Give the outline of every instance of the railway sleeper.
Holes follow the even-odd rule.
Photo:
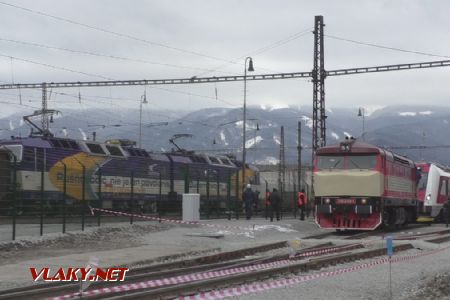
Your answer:
[[[198,293],[199,290],[208,291],[219,285],[224,284],[230,286],[248,281],[253,282],[258,280],[254,278],[260,278],[277,276],[281,274],[299,273],[323,267],[328,266],[335,262],[336,257],[326,257],[312,261],[289,265],[247,273],[237,274],[225,277],[220,277],[202,281],[197,281],[150,290],[139,291],[134,293],[118,293],[108,299],[164,299],[168,297],[177,297],[180,293],[187,295]],[[386,254],[386,248],[381,248],[359,252],[346,254],[348,259],[351,261],[359,260],[363,258],[374,257]],[[394,247],[394,253],[414,248],[411,244],[403,244]],[[85,299],[96,299],[103,298],[103,294],[90,297],[85,297]],[[341,258],[346,257],[343,254]]]

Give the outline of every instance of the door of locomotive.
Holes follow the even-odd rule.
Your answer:
[[[441,176],[440,181],[439,192],[437,200],[437,204],[444,205],[442,204],[446,203],[450,195],[450,178],[448,177]]]

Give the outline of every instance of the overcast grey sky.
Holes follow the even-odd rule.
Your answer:
[[[445,57],[428,56],[383,49],[325,38],[325,67],[329,70],[339,68],[440,60],[450,55],[449,18],[450,5],[448,1],[426,1],[404,0],[374,1],[370,0],[340,1],[197,0],[113,1],[74,0],[56,1],[22,1],[0,0],[0,81],[17,83],[101,80],[105,78],[120,79],[151,79],[240,74],[244,72],[244,56],[253,56],[256,73],[308,71],[312,70],[314,15],[324,15],[326,34],[368,43],[440,55]],[[335,77],[326,80],[327,107],[345,106],[350,107],[397,104],[425,104],[447,105],[450,69],[445,68]],[[147,92],[152,105],[147,108],[193,109],[214,106],[230,107],[243,105],[243,82],[233,83],[148,87]],[[305,79],[294,80],[248,82],[248,104],[253,105],[261,104],[278,105],[312,105],[312,83]],[[137,107],[145,87],[116,87],[106,89],[90,88],[57,90],[60,92],[83,95],[82,106],[111,105],[118,107]],[[111,31],[118,34],[107,33],[7,5],[21,7]],[[80,105],[76,98],[53,94],[51,106],[58,108],[63,104]],[[22,91],[24,103],[38,107],[40,103],[40,91]],[[1,101],[18,103],[17,91],[0,91]],[[61,67],[91,75],[61,70]],[[71,51],[64,51],[46,47],[64,48]],[[77,52],[87,52],[100,55],[96,56]],[[217,87],[218,100],[214,99]]]

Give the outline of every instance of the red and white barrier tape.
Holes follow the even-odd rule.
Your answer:
[[[326,277],[330,277],[360,270],[374,267],[381,264],[385,264],[389,262],[389,258],[385,257],[371,262],[358,265],[346,268],[304,276],[297,276],[283,279],[244,285],[237,287],[211,291],[195,295],[179,297],[177,300],[212,300],[238,296],[262,292],[273,289],[290,286],[304,282]],[[450,246],[448,246],[443,248],[414,255],[402,256],[396,256],[390,259],[392,263],[396,263],[418,258],[424,256],[434,254],[441,251],[448,250]]]
[[[153,288],[196,281],[200,280],[209,279],[230,275],[264,269],[269,269],[275,267],[293,263],[293,260],[286,259],[278,261],[237,268],[233,268],[229,269],[199,273],[190,274],[173,277],[130,284],[125,284],[109,288],[105,288],[87,291],[82,294],[88,296],[133,290],[149,288]],[[306,253],[299,253],[293,257],[304,257],[315,256],[320,254],[336,252],[343,249],[355,247],[355,243],[344,247],[336,247],[319,250],[304,252]],[[60,296],[49,299],[58,300],[69,299],[80,295],[78,292]]]
[[[190,221],[186,221],[171,219],[147,216],[137,214],[133,214],[122,212],[103,209],[90,207],[91,213],[93,216],[94,212],[94,211],[98,211],[110,214],[126,216],[130,217],[134,217],[156,221],[174,223],[178,224],[193,225],[197,225],[216,228],[232,229],[236,229],[248,231],[253,231],[253,228],[249,227],[233,226],[228,225],[212,224],[198,222]]]

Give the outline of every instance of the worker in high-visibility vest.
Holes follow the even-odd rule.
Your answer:
[[[307,206],[308,200],[304,189],[302,189],[297,195],[297,203],[298,207],[300,210],[300,219],[303,220],[305,219],[305,211]]]

